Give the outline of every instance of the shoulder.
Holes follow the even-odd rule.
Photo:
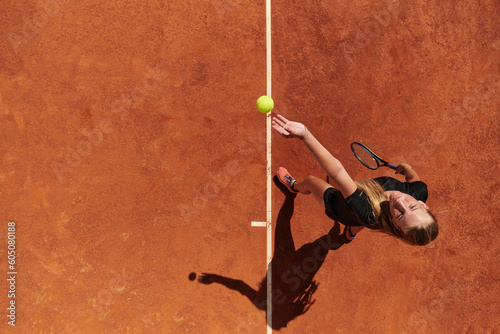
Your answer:
[[[415,182],[408,183],[409,190],[411,195],[418,200],[424,201],[425,203],[428,197],[428,192],[427,185],[425,182],[421,181],[413,181]]]
[[[384,190],[399,190],[402,186],[403,184],[404,183],[392,177],[384,176],[385,177],[380,177],[373,179],[375,181],[381,185]]]
[[[384,190],[395,190],[403,192],[408,194],[412,196],[418,200],[425,202],[427,199],[428,194],[427,187],[426,183],[422,181],[403,182],[391,177],[380,177],[373,180],[381,185]]]
[[[410,186],[414,188],[423,188],[427,189],[427,184],[425,182],[421,181],[415,181],[408,184],[410,185]]]

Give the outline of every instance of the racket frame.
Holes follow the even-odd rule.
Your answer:
[[[377,170],[379,167],[384,166],[388,167],[395,170],[397,169],[398,165],[393,164],[388,162],[384,160],[368,148],[368,147],[361,143],[357,142],[353,142],[352,144],[351,142],[351,149],[353,153],[358,160],[360,162],[366,167],[372,170]],[[364,150],[373,157],[377,165],[377,167],[372,167],[367,164],[362,160],[356,152],[355,147],[359,147]]]

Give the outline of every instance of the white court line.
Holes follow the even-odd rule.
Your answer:
[[[267,269],[267,333],[272,334],[272,277],[271,264],[270,264],[272,257],[272,228],[271,221],[272,217],[271,194],[272,177],[271,168],[271,133],[272,129],[271,124],[271,111],[267,115],[267,170],[267,222]],[[272,97],[271,83],[272,79],[271,64],[271,0],[266,0],[266,38],[267,60],[267,95]]]
[[[266,129],[267,137],[266,141],[267,153],[267,177],[266,214],[267,212],[266,222],[251,222],[251,227],[266,227],[267,237],[266,247],[267,289],[267,333],[272,334],[272,276],[271,265],[273,244],[272,235],[272,201],[271,196],[272,182],[271,159],[271,141],[272,123],[271,112],[269,112],[266,117]],[[267,96],[272,97],[271,83],[272,79],[271,64],[271,0],[266,0],[266,35],[267,69]]]

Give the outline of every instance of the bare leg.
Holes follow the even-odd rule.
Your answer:
[[[352,235],[355,235],[365,227],[363,226],[353,226],[349,228],[351,229],[350,230]]]
[[[293,188],[302,194],[310,194],[312,193],[319,203],[320,203],[324,209],[325,207],[323,196],[325,191],[329,188],[334,188],[324,180],[319,178],[311,175],[306,177],[303,181],[296,181],[293,186]]]

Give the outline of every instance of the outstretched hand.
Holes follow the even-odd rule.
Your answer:
[[[273,129],[286,138],[298,138],[303,139],[307,132],[307,128],[302,123],[290,121],[281,115],[278,115],[272,119],[272,125]]]
[[[200,283],[208,285],[209,284],[213,283],[213,276],[215,275],[205,273],[201,273],[199,276],[198,281]]]

